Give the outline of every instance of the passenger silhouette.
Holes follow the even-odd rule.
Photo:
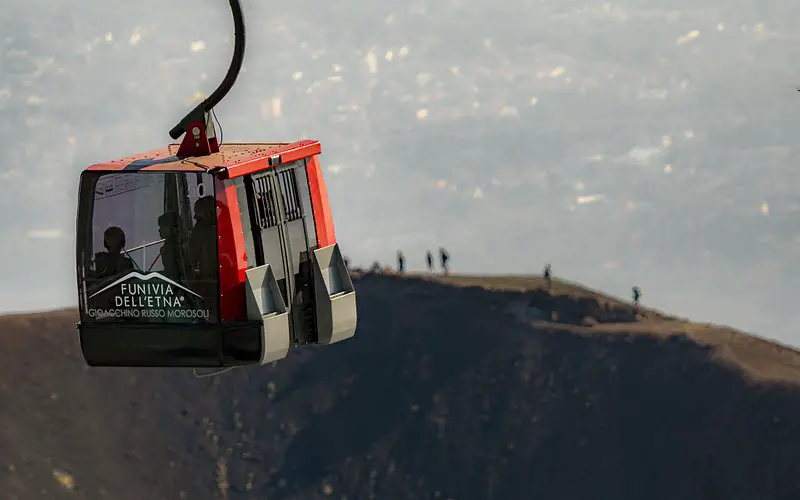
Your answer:
[[[405,256],[401,250],[397,250],[397,258],[398,272],[402,274],[403,272],[404,274],[405,266]]]
[[[188,244],[190,268],[196,280],[215,280],[218,273],[216,258],[217,251],[216,210],[215,199],[211,196],[203,196],[196,201],[194,207],[194,214],[195,224],[191,232]]]
[[[443,273],[446,275],[449,274],[449,268],[448,264],[449,260],[449,255],[447,251],[443,247],[439,247],[440,261]]]
[[[125,234],[122,229],[116,226],[110,226],[104,233],[104,246],[107,251],[95,253],[95,277],[100,279],[112,277],[125,274],[134,270],[135,266],[132,259],[122,253],[126,243],[126,239]]]
[[[434,268],[434,262],[433,255],[431,251],[427,251],[426,254],[426,259],[427,267],[429,272],[433,272]]]
[[[170,211],[165,213],[159,217],[158,221],[160,237],[164,239],[164,243],[160,250],[160,258],[162,262],[163,270],[163,274],[168,277],[179,282],[185,278],[185,270],[184,266],[185,260],[185,253],[184,248],[186,236],[182,230],[180,218],[177,212]]]

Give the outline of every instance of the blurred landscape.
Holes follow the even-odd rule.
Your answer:
[[[401,248],[412,271],[423,270],[425,250],[447,247],[456,276],[441,278],[356,273],[360,322],[354,341],[297,351],[282,363],[198,380],[187,370],[90,369],[84,365],[76,338],[74,237],[78,174],[88,165],[167,144],[169,129],[222,79],[232,51],[232,24],[226,1],[7,0],[0,15],[0,256],[0,312],[37,311],[0,317],[0,489],[8,500],[55,499],[439,498],[444,499],[580,498],[713,500],[800,499],[799,427],[800,311],[795,305],[800,238],[794,141],[799,115],[800,3],[705,0],[546,1],[416,0],[396,5],[354,0],[336,2],[243,0],[248,38],[244,69],[230,95],[217,108],[223,141],[277,142],[307,137],[322,141],[322,161],[341,247],[354,266],[390,265]],[[626,301],[634,284],[643,290],[644,313],[636,319]],[[549,294],[534,277],[549,262],[557,284]]]
[[[642,288],[645,302],[694,319],[722,322],[800,346],[796,306],[799,204],[790,188],[799,182],[793,146],[800,101],[798,72],[800,3],[711,0],[593,2],[512,0],[501,5],[487,0],[414,1],[398,6],[355,0],[332,3],[244,0],[248,37],[245,69],[230,96],[217,108],[224,141],[278,141],[308,137],[323,141],[323,160],[340,241],[353,263],[390,262],[399,247],[408,254],[410,267],[422,269],[425,249],[446,245],[458,272],[531,273],[551,262],[555,273],[624,297],[634,284]],[[227,68],[232,48],[232,24],[226,1],[88,0],[79,7],[47,0],[9,0],[0,16],[0,133],[0,202],[6,216],[0,240],[3,311],[27,310],[74,305],[74,211],[79,170],[90,164],[166,144],[169,130],[201,95],[214,89]]]

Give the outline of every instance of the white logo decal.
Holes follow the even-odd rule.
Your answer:
[[[99,294],[104,292],[132,278],[138,278],[144,281],[148,281],[157,278],[161,279],[169,284],[194,295],[202,299],[202,296],[166,277],[157,272],[152,272],[146,275],[144,275],[136,271],[133,271],[117,280],[88,297],[92,298]],[[156,289],[155,292],[160,294],[165,292]],[[145,286],[152,287],[158,287],[158,285],[150,285],[146,284]],[[171,290],[167,290],[166,292],[171,294]]]
[[[209,309],[186,309],[189,305],[184,294],[176,295],[176,288],[202,299],[202,296],[157,272],[152,272],[145,275],[139,272],[133,271],[101,289],[91,295],[90,299],[119,285],[118,293],[113,297],[113,306],[109,304],[104,308],[93,308],[87,309],[87,313],[90,317],[98,319],[115,318],[142,318],[170,320],[209,320],[211,312]],[[145,283],[128,283],[132,278],[138,278]],[[162,282],[150,283],[154,278],[158,278]]]

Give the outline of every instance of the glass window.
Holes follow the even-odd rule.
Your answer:
[[[258,218],[257,223],[260,228],[270,228],[278,225],[278,216],[274,209],[276,199],[267,176],[274,176],[277,187],[280,192],[284,211],[283,222],[291,222],[302,219],[306,210],[305,214],[310,216],[311,210],[308,186],[303,162],[295,162],[292,168],[283,169],[279,171],[270,171],[257,174],[252,177],[254,195]]]
[[[276,174],[278,183],[283,199],[285,217],[285,221],[289,222],[301,219],[302,215],[300,207],[300,202],[297,191],[297,183],[295,175],[297,162],[294,167],[279,171]]]
[[[143,172],[115,173],[89,172],[82,175],[78,231],[78,266],[82,321],[216,322],[218,317],[218,268],[216,214],[213,176],[203,173]]]

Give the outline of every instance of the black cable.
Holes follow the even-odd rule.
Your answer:
[[[205,122],[205,114],[221,101],[234,85],[242,66],[245,50],[245,26],[240,0],[229,0],[234,23],[234,51],[230,65],[224,79],[211,95],[200,103],[181,120],[169,133],[173,140],[185,133],[189,122],[194,121]]]
[[[223,141],[223,138],[224,134],[222,126],[218,118],[214,109],[212,108],[211,112],[213,118],[216,122],[219,129],[219,134],[218,145],[221,146]]]

